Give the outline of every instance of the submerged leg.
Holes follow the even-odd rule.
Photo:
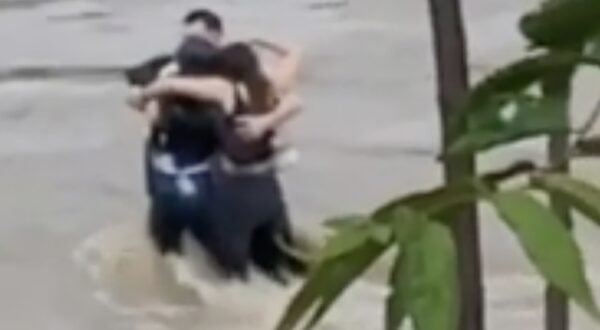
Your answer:
[[[248,269],[250,249],[250,235],[243,231],[230,231],[218,226],[205,226],[201,228],[195,227],[192,228],[192,234],[205,249],[220,271],[226,278],[238,278],[244,280],[248,280]]]
[[[150,208],[149,213],[148,229],[151,240],[159,253],[163,255],[170,253],[181,254],[181,240],[184,227],[177,217],[162,210],[157,206],[153,204]]]
[[[283,217],[276,220],[256,229],[252,238],[251,252],[253,262],[264,272],[278,282],[285,284],[287,281],[284,275],[284,271],[290,272],[296,275],[303,275],[308,271],[308,266],[306,262],[287,250],[294,248],[294,244],[288,224]]]
[[[281,269],[285,261],[285,256],[282,250],[277,245],[275,239],[275,227],[271,224],[267,224],[257,228],[253,233],[251,241],[251,257],[254,264],[262,271],[277,282],[286,285],[287,281]]]

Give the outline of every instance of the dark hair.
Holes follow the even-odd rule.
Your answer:
[[[214,12],[208,9],[196,9],[187,13],[184,17],[183,22],[185,25],[189,25],[195,23],[199,21],[205,24],[208,30],[217,32],[222,34],[223,30],[223,25],[222,20],[220,16]]]
[[[124,71],[124,73],[127,83],[131,86],[145,86],[149,84],[157,78],[161,69],[169,63],[172,59],[170,55],[159,55],[134,66],[126,68]]]
[[[273,88],[267,77],[263,74],[258,56],[254,52],[251,47],[244,43],[238,42],[224,47],[219,55],[220,66],[224,75],[235,82],[243,83],[248,90],[249,96],[249,111],[253,113],[263,113],[272,110],[274,102]]]

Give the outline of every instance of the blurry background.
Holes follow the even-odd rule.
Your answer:
[[[115,69],[172,49],[178,41],[180,16],[193,7],[209,6],[223,14],[231,40],[258,35],[303,46],[307,56],[301,84],[307,110],[293,123],[294,139],[302,152],[300,164],[282,174],[295,223],[309,231],[316,231],[322,218],[341,212],[364,211],[393,196],[416,189],[425,189],[439,182],[439,168],[434,160],[439,143],[437,114],[426,2],[421,0],[227,0],[200,1],[116,0],[96,1],[0,0],[0,328],[20,330],[114,330],[118,329],[169,330],[266,330],[275,320],[294,288],[280,289],[257,277],[250,286],[234,286],[209,305],[200,304],[183,288],[174,286],[155,258],[144,237],[144,202],[140,146],[145,132],[143,121],[124,106],[125,85]],[[483,217],[490,329],[541,329],[541,294],[544,284],[534,276],[508,232],[484,208]],[[468,0],[464,2],[474,80],[520,53],[524,46],[515,28],[519,15],[536,4],[534,0]],[[358,330],[381,329],[381,300],[386,291],[377,282],[386,275],[375,271],[368,281],[360,282],[324,323],[322,329]],[[580,119],[598,98],[598,80],[592,73],[581,73],[574,117]],[[486,156],[481,164],[498,166],[518,157],[542,158],[541,146],[534,141],[504,152]],[[598,231],[584,225],[579,227],[592,271],[600,267]],[[591,180],[600,180],[598,163],[579,162],[576,173]],[[576,330],[593,329],[589,319],[576,313]]]

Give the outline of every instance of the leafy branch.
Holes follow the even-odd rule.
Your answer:
[[[291,302],[276,330],[312,329],[356,280],[387,251],[393,252],[395,258],[388,277],[389,294],[386,300],[385,330],[397,330],[409,319],[416,330],[458,330],[459,326],[457,307],[460,301],[459,279],[456,241],[450,233],[449,220],[442,215],[458,207],[474,203],[488,203],[495,209],[500,218],[514,234],[531,262],[543,278],[573,301],[595,319],[600,321],[600,311],[593,296],[578,243],[562,219],[562,212],[539,201],[539,195],[554,200],[558,198],[570,208],[574,209],[594,224],[600,226],[600,188],[562,172],[566,164],[575,157],[600,153],[600,138],[589,137],[591,130],[600,116],[600,100],[582,128],[574,131],[569,127],[567,108],[571,75],[582,66],[600,67],[600,0],[556,0],[546,2],[538,9],[523,16],[520,25],[523,34],[531,44],[530,50],[541,49],[503,67],[473,86],[453,118],[442,118],[450,123],[450,142],[440,158],[447,164],[456,157],[481,153],[532,137],[553,135],[563,137],[574,134],[575,141],[562,156],[554,154],[549,165],[539,166],[528,160],[519,161],[507,168],[453,182],[430,190],[400,196],[385,203],[368,214],[336,218],[328,224],[334,229],[304,285]],[[527,183],[517,188],[504,184],[518,177],[528,178]],[[547,88],[554,77],[561,77],[561,88]]]
[[[545,278],[565,292],[594,317],[600,320],[600,312],[592,296],[577,243],[553,212],[533,197],[532,192],[559,193],[579,211],[600,226],[600,189],[581,181],[558,174],[550,167],[539,167],[528,161],[520,161],[507,168],[450,186],[441,186],[428,191],[406,195],[386,203],[358,221],[356,217],[336,228],[335,234],[328,241],[305,285],[292,302],[277,330],[295,330],[306,315],[309,320],[302,329],[310,329],[320,321],[336,299],[388,249],[395,248],[396,260],[389,277],[392,290],[387,301],[386,329],[396,329],[407,318],[422,326],[416,329],[457,329],[456,316],[457,294],[454,243],[448,239],[448,228],[439,224],[439,214],[462,203],[473,201],[484,201],[492,204],[505,222],[515,233],[530,259]],[[530,183],[519,189],[499,189],[502,183],[521,175],[530,177]]]

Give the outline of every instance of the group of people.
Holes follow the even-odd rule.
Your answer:
[[[254,266],[278,282],[285,282],[289,274],[303,274],[307,268],[306,262],[292,252],[295,244],[287,208],[277,174],[282,158],[294,150],[280,138],[280,128],[301,110],[301,102],[294,90],[300,63],[300,54],[296,51],[262,39],[223,44],[224,27],[221,18],[209,9],[197,9],[186,14],[182,21],[184,33],[181,43],[172,53],[154,57],[127,70],[126,77],[130,86],[128,104],[147,119],[150,128],[144,152],[146,183],[150,204],[148,224],[150,237],[161,254],[182,256],[183,233],[189,233],[206,251],[223,277],[246,279],[250,268]],[[268,63],[260,60],[259,51],[272,52],[278,60]]]

